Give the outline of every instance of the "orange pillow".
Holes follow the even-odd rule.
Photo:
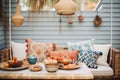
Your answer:
[[[27,45],[26,44],[27,48],[26,53],[27,51],[27,56],[34,55],[37,57],[38,61],[44,61],[42,60],[46,57],[45,56],[46,53],[51,51],[55,49],[56,48],[56,44],[54,43],[42,43],[36,42],[30,39],[25,39],[25,43],[26,41]]]
[[[50,58],[55,59],[59,61],[60,60],[67,59],[72,60],[76,60],[77,58],[77,56],[79,52],[78,50],[72,50],[74,51],[70,50],[61,50],[59,51],[51,51],[46,55]]]

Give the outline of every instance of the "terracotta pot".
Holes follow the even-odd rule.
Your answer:
[[[77,8],[77,5],[74,1],[70,0],[60,0],[55,6],[56,11],[58,15],[72,15],[76,12]]]
[[[83,21],[84,18],[81,14],[79,17],[78,15],[78,20],[81,21]]]
[[[16,11],[14,15],[12,17],[12,21],[13,25],[17,27],[22,26],[22,25],[24,21],[24,17],[21,15],[19,3],[17,3],[16,7]]]

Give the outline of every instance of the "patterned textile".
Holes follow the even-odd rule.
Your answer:
[[[97,68],[98,66],[97,67],[96,62],[98,58],[98,57],[102,55],[102,52],[97,51],[93,51],[89,50],[90,51],[83,51],[78,54],[78,60],[77,61],[83,62],[90,68]]]
[[[93,44],[93,40],[85,40],[87,41],[75,42],[67,42],[68,46],[70,50],[79,50],[80,52],[78,54],[77,60],[81,62],[84,62],[88,67],[93,68],[97,68],[96,61],[101,54],[102,56],[102,52],[96,51],[92,51]]]
[[[81,53],[81,51],[92,50],[93,42],[92,40],[85,40],[87,41],[74,42],[67,42],[68,48],[71,50],[79,50]]]
[[[45,54],[48,52],[53,50],[54,48],[53,44],[54,45],[56,44],[48,43],[42,43],[36,42],[30,39],[25,39],[26,44],[27,43],[26,47],[27,45],[27,51],[26,49],[27,55],[28,56],[29,56],[33,55],[37,57],[37,60],[41,62],[42,61],[43,61],[46,56]]]
[[[54,59],[59,60],[57,61],[61,60],[66,59],[73,61],[71,60],[76,60],[77,58],[77,56],[79,52],[78,50],[72,50],[74,51],[70,50],[60,50],[58,51],[51,51],[48,53],[48,57]]]

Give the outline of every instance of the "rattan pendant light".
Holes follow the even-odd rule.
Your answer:
[[[77,8],[77,4],[72,0],[60,0],[55,6],[56,11],[58,15],[72,15],[76,12]]]
[[[24,22],[24,18],[21,13],[20,11],[19,0],[18,0],[16,5],[16,9],[15,13],[12,17],[12,21],[13,25],[17,27],[22,26],[23,22]]]

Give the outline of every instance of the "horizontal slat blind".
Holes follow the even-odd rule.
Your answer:
[[[77,18],[78,14],[79,16],[80,14],[78,11],[74,16],[73,14],[73,19],[74,23],[70,25],[68,22],[69,18],[66,16],[62,16],[62,31],[60,34],[59,29],[59,15],[55,15],[57,14],[55,12],[41,13],[39,15],[37,12],[33,18],[31,14],[29,21],[28,18],[28,13],[25,11],[22,12],[22,14],[25,18],[24,24],[20,27],[14,27],[12,24],[12,40],[17,42],[21,42],[23,43],[25,38],[30,38],[36,41],[41,42],[53,42],[57,43],[58,46],[67,46],[66,43],[68,41],[79,41],[86,40],[94,38],[96,39],[95,42],[97,44],[110,44],[111,40],[111,26],[110,21],[111,4],[110,0],[103,0],[102,5],[103,3],[103,8],[98,14],[102,17],[102,21],[103,21],[100,27],[94,27],[93,21],[97,13],[98,12],[83,12],[84,20],[83,22],[79,22],[79,21]],[[120,13],[120,9],[119,4],[120,6],[120,0],[113,0],[113,35],[113,47],[120,49]],[[14,14],[16,5],[15,4],[16,0],[12,0],[12,15]],[[8,41],[9,37],[7,37],[7,42],[9,45]],[[8,11],[5,12],[8,13]],[[6,3],[8,3],[7,1]],[[8,32],[7,34],[9,34]]]

